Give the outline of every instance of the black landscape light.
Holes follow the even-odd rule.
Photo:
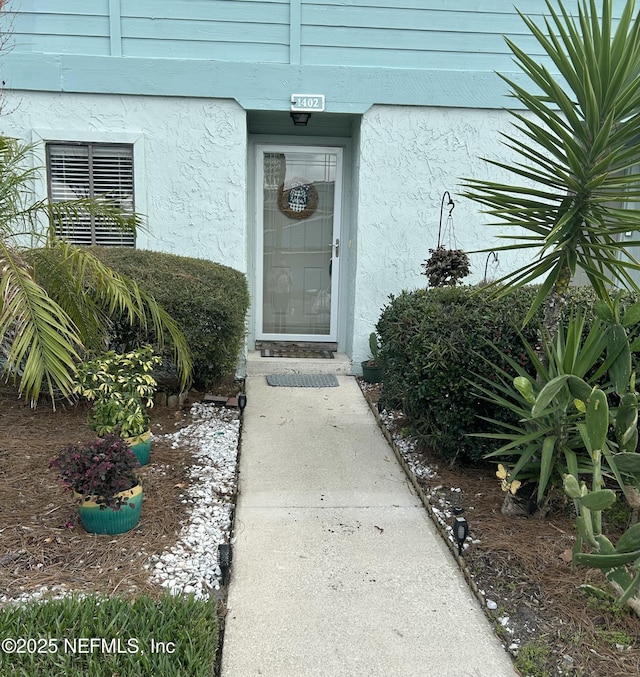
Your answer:
[[[458,555],[461,556],[463,549],[463,545],[467,537],[469,529],[467,520],[462,516],[463,508],[459,507],[455,507],[452,512],[456,515],[453,526],[453,531],[454,537],[458,546]]]
[[[247,398],[246,394],[242,393],[240,393],[237,398],[238,402],[238,406],[241,414],[241,416],[243,412],[247,405]]]
[[[226,586],[229,580],[232,557],[232,552],[231,545],[223,543],[218,545],[218,563],[221,573],[221,584]]]

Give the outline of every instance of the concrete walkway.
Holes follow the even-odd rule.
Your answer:
[[[263,376],[247,377],[248,405],[244,415],[234,552],[222,661],[222,677],[513,677],[516,671],[466,584],[452,556],[435,529],[380,432],[353,376],[338,376],[339,387],[319,388],[270,387]]]

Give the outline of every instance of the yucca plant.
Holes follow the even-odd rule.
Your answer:
[[[600,9],[595,0],[580,0],[577,17],[573,17],[560,0],[556,12],[550,0],[545,0],[549,14],[542,27],[521,12],[522,19],[544,52],[548,66],[539,62],[507,38],[515,63],[530,85],[501,75],[521,109],[511,111],[515,132],[504,136],[503,142],[518,158],[511,164],[488,159],[489,164],[513,174],[514,182],[506,184],[476,179],[464,179],[465,195],[483,205],[497,227],[510,229],[499,236],[513,241],[491,251],[530,250],[531,261],[492,283],[499,295],[541,278],[545,278],[524,322],[529,321],[544,302],[545,328],[552,336],[557,328],[566,290],[577,269],[583,270],[598,296],[610,305],[609,284],[638,289],[629,271],[640,267],[627,248],[640,244],[637,236],[622,243],[618,237],[629,231],[636,233],[640,225],[640,215],[634,207],[640,199],[640,15],[635,13],[635,0],[626,0],[619,21],[613,21],[613,0],[603,0]]]
[[[184,336],[170,316],[147,294],[132,281],[116,273],[84,249],[57,237],[55,225],[61,218],[76,219],[88,213],[97,216],[107,224],[133,232],[142,225],[137,214],[123,213],[109,202],[108,198],[84,199],[53,203],[47,200],[34,200],[32,181],[39,170],[31,166],[32,145],[21,143],[15,139],[0,136],[0,354],[5,356],[4,372],[18,381],[21,394],[35,403],[43,389],[53,398],[58,394],[68,395],[72,391],[76,364],[85,349],[104,349],[112,318],[125,317],[131,322],[152,324],[160,342],[168,332],[174,347],[176,362],[184,384],[188,383],[192,361]]]

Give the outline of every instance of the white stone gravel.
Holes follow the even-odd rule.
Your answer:
[[[188,517],[183,526],[177,542],[170,550],[152,558],[148,564],[152,582],[163,586],[172,594],[194,594],[196,598],[206,598],[221,586],[221,573],[218,563],[218,546],[223,543],[229,543],[235,502],[236,467],[240,428],[240,422],[236,410],[195,402],[190,411],[192,423],[176,432],[162,436],[172,443],[173,448],[190,448],[195,462],[187,473],[191,481],[181,496],[182,502],[189,505]]]

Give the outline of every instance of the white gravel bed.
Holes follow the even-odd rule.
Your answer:
[[[182,502],[189,505],[188,517],[179,536],[178,541],[171,549],[153,557],[145,566],[150,569],[152,582],[163,586],[172,594],[194,594],[196,598],[206,598],[215,590],[219,589],[222,575],[218,564],[218,545],[229,542],[235,502],[236,467],[240,428],[238,413],[231,409],[195,402],[190,411],[192,423],[176,432],[161,436],[172,443],[173,448],[189,448],[195,461],[187,473],[191,481],[181,496]]]

